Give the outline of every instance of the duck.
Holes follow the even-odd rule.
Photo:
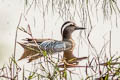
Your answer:
[[[77,26],[74,22],[70,21],[66,21],[66,23],[65,21],[61,28],[61,32],[62,40],[58,40],[50,39],[51,38],[46,39],[28,38],[24,39],[25,42],[18,42],[18,44],[19,44],[24,48],[24,52],[22,56],[21,56],[19,60],[26,59],[24,58],[28,58],[29,62],[33,62],[32,61],[42,57],[46,55],[52,55],[56,53],[63,52],[63,57],[66,62],[72,64],[72,63],[76,63],[79,58],[75,57],[73,53],[73,51],[75,47],[75,42],[72,38],[72,33],[77,30],[84,30],[87,28]]]

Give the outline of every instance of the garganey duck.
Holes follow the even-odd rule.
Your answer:
[[[62,26],[61,29],[62,41],[60,41],[52,39],[33,39],[27,38],[23,40],[27,41],[23,43],[17,42],[24,48],[24,52],[23,54],[19,60],[26,58],[29,58],[29,62],[31,62],[31,61],[39,58],[43,56],[44,54],[43,55],[42,51],[46,51],[47,54],[53,54],[57,52],[64,52],[64,55],[63,56],[66,61],[66,62],[70,63],[74,63],[69,61],[69,60],[73,59],[77,59],[73,54],[73,50],[75,46],[75,43],[71,36],[73,31],[78,30],[82,30],[86,29],[82,27],[78,27],[74,22],[70,21],[66,21]]]

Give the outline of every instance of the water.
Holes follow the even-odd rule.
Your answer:
[[[24,0],[10,0],[12,1],[4,0],[0,0],[0,67],[1,67],[8,62],[9,57],[13,54],[14,50],[15,31],[16,31],[17,24],[18,24],[21,13],[24,13]],[[34,37],[41,38],[52,38],[57,40],[61,40],[61,36],[60,31],[61,26],[64,22],[61,18],[57,17],[59,16],[58,13],[57,13],[53,15],[52,12],[47,12],[49,13],[45,15],[45,23],[44,25],[44,20],[43,18],[41,8],[40,12],[36,9],[35,11],[33,6],[32,8],[26,17],[27,19],[27,21],[26,22],[24,17],[22,17],[22,21],[20,25],[20,27],[23,27],[27,29],[27,25],[30,24],[32,32]],[[105,42],[109,41],[109,33],[111,29],[112,35],[112,44],[111,49],[112,55],[113,55],[120,52],[120,40],[119,33],[120,35],[120,30],[119,26],[116,29],[115,17],[114,15],[112,18],[112,20],[111,22],[107,21],[103,21],[103,17],[99,18],[99,21],[96,21],[95,15],[92,19],[95,22],[93,23],[95,27],[91,33],[90,39],[92,44],[95,46],[97,51],[99,52],[103,46],[104,44],[104,40],[105,38]],[[93,54],[88,53],[89,49],[88,44],[88,42],[86,38],[81,39],[81,38],[79,35],[79,31],[73,33],[73,39],[75,40],[76,44],[76,46],[74,52],[75,56],[81,56],[79,57],[91,55]],[[19,45],[17,43],[16,54],[16,59],[19,59],[23,52],[23,48]],[[18,31],[18,36],[17,41],[22,41],[21,39],[28,37],[30,37],[24,33],[20,31]],[[26,61],[22,61],[18,63],[22,66],[23,63],[25,66]],[[81,23],[78,21],[80,20],[75,20],[76,23],[80,26],[81,26]],[[100,12],[99,16],[103,16],[102,12],[101,14]],[[86,29],[87,32],[90,29]],[[109,52],[107,52],[108,54],[106,55],[109,55]],[[111,23],[112,21],[112,26],[111,27]],[[79,45],[80,42],[80,47],[78,47]],[[118,54],[117,54],[118,56],[120,55]],[[119,21],[119,19],[117,20]],[[118,22],[118,26],[119,24]],[[89,24],[88,26],[90,26]],[[82,74],[81,76],[83,76]],[[86,40],[83,40],[84,39]]]

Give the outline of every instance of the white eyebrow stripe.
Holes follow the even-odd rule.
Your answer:
[[[62,29],[62,35],[64,30],[64,29],[70,25],[74,25],[74,23],[67,23],[67,25],[66,23]]]

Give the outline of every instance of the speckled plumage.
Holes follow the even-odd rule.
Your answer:
[[[39,58],[43,56],[43,55],[42,51],[46,51],[48,55],[49,54],[53,54],[57,52],[62,52],[63,50],[64,54],[65,55],[63,55],[67,62],[72,63],[68,61],[71,59],[76,58],[73,54],[73,51],[75,44],[73,40],[71,35],[73,31],[78,30],[82,30],[86,29],[84,28],[77,27],[75,23],[70,21],[68,21],[64,23],[61,28],[62,41],[55,40],[51,39],[33,39],[27,38],[23,40],[27,41],[23,43],[17,42],[24,48],[24,52],[22,56],[19,60],[26,58],[29,58],[29,62],[31,62],[31,61]]]

